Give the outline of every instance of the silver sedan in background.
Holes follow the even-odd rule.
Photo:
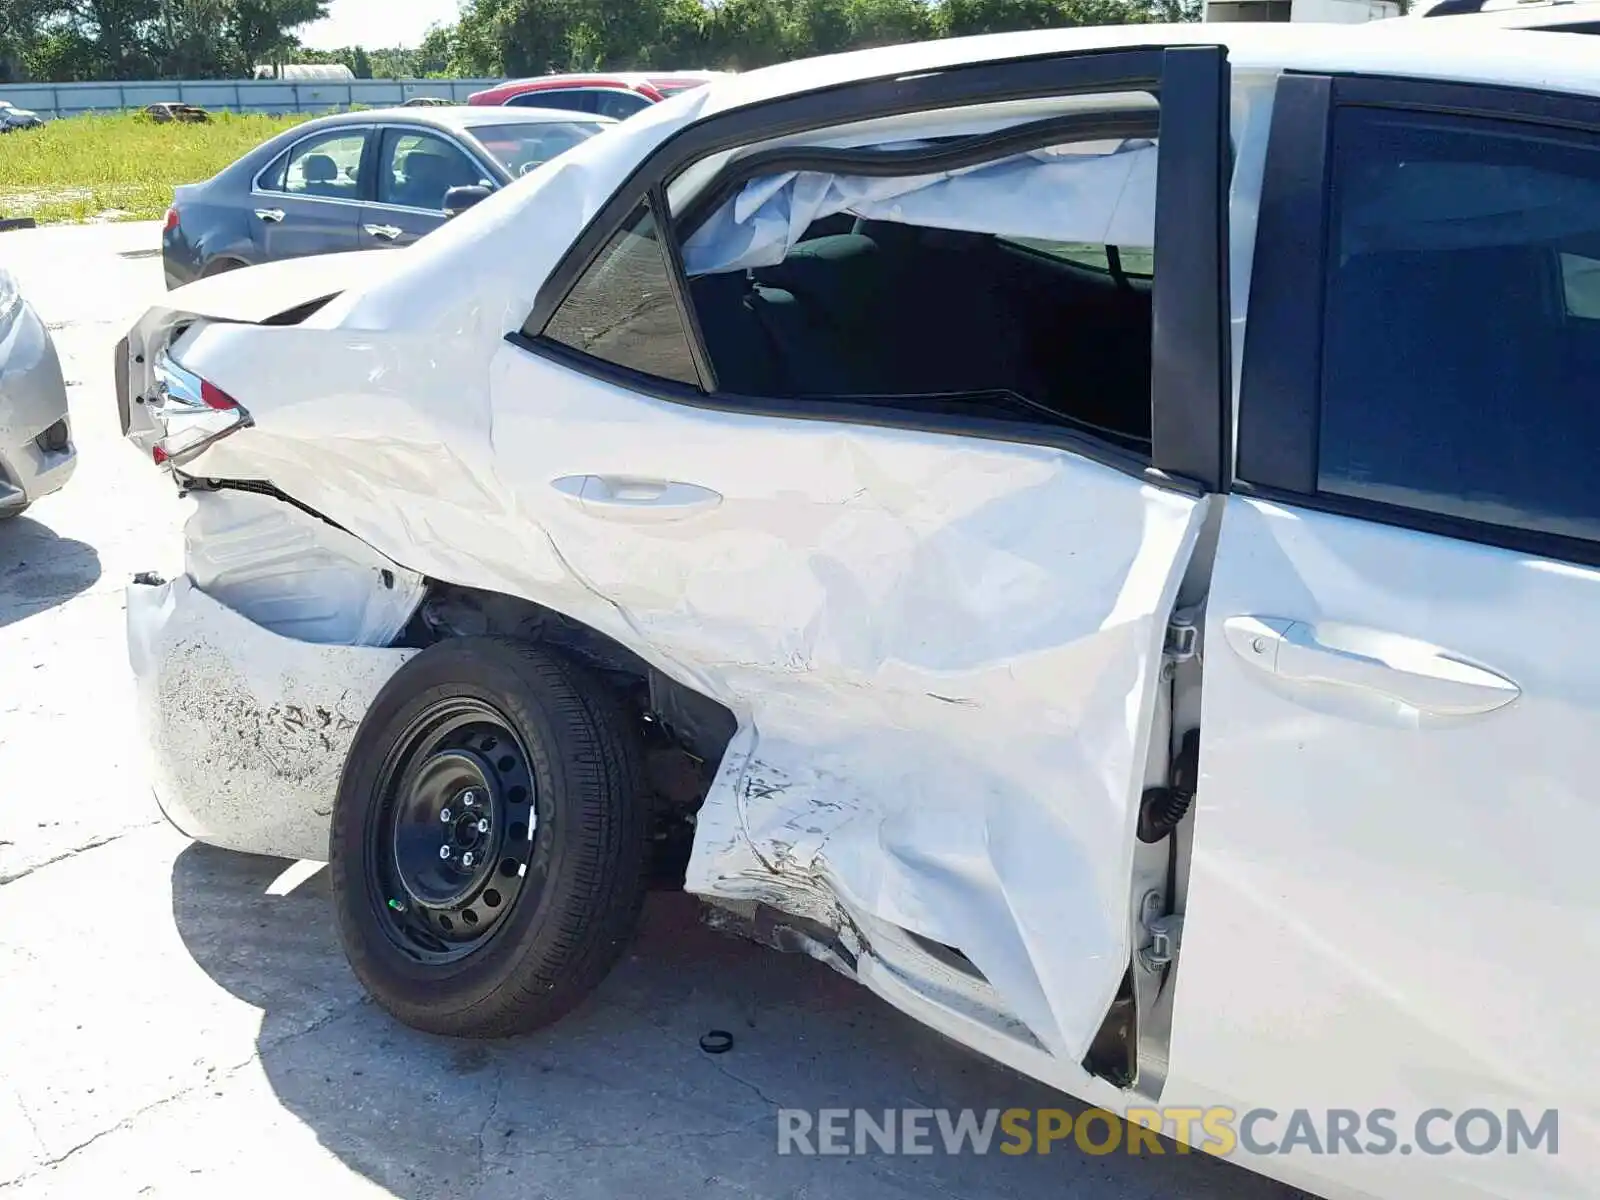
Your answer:
[[[58,356],[46,327],[20,294],[13,276],[0,266],[0,520],[16,516],[36,500],[63,487],[73,472],[76,456],[68,414],[67,395]]]

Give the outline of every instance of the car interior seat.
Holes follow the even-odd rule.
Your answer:
[[[476,174],[470,171],[466,162],[458,156],[441,154],[426,150],[416,150],[406,155],[402,161],[402,179],[395,188],[392,202],[425,209],[442,209],[445,194],[451,187],[472,185],[478,182]]]
[[[321,195],[336,195],[339,172],[337,164],[331,156],[324,154],[310,154],[302,161],[302,173],[306,191]]]

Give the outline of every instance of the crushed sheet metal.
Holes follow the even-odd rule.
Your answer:
[[[727,706],[749,743],[730,755],[700,814],[688,887],[709,896],[761,902],[835,929],[853,954],[865,921],[885,922],[967,954],[1003,1006],[987,1027],[1020,1021],[1056,1063],[1081,1063],[1131,960],[1127,883],[1166,621],[1203,517],[1205,503],[1056,448],[853,424],[773,418],[669,403],[584,374],[505,339],[527,316],[540,282],[647,142],[670,131],[667,103],[576,149],[416,244],[407,270],[335,301],[298,327],[205,324],[185,336],[182,361],[244,404],[256,424],[206,449],[190,469],[221,479],[265,479],[394,561],[433,580],[530,599],[612,637],[657,670]],[[586,476],[690,484],[721,499],[670,522],[619,521],[552,485]],[[540,223],[517,228],[535,195]]]
[[[967,953],[1014,1016],[1060,1061],[1079,1062],[1116,993],[1131,953],[1126,911],[1129,862],[1165,624],[1203,516],[1203,503],[1057,449],[823,422],[785,421],[676,405],[638,396],[524,351],[467,323],[463,335],[210,325],[189,337],[186,362],[247,405],[256,425],[209,448],[192,469],[222,478],[264,477],[391,559],[430,578],[530,599],[607,634],[660,671],[726,705],[753,739],[745,769],[721,774],[703,806],[688,886],[709,895],[760,901],[848,933],[850,911],[891,923]],[[618,522],[584,508],[551,484],[574,474],[685,481],[719,494],[721,502],[686,520]]]
[[[304,642],[359,646],[388,646],[398,636],[420,603],[427,586],[422,576],[397,565],[345,531],[275,497],[231,489],[190,493],[195,507],[185,526],[185,561],[189,576],[203,593],[274,633]]]
[[[296,859],[326,860],[330,815],[344,761],[358,725],[381,687],[416,650],[316,645],[279,636],[255,624],[206,595],[186,575],[161,586],[134,584],[126,594],[130,662],[136,678],[139,713],[152,754],[157,796],[167,817],[186,834],[223,848]]]

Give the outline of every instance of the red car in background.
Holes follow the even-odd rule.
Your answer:
[[[529,106],[592,113],[621,120],[674,94],[701,86],[723,73],[718,72],[556,74],[510,81],[470,96],[467,104],[482,106]]]

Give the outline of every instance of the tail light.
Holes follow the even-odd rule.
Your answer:
[[[170,232],[176,229],[179,224],[179,212],[175,205],[166,210],[164,225],[164,232]]]
[[[160,466],[175,466],[192,458],[224,436],[252,424],[249,414],[236,400],[214,384],[182,366],[168,352],[163,352],[154,363],[155,386],[144,401],[160,432],[151,449],[153,461]]]

